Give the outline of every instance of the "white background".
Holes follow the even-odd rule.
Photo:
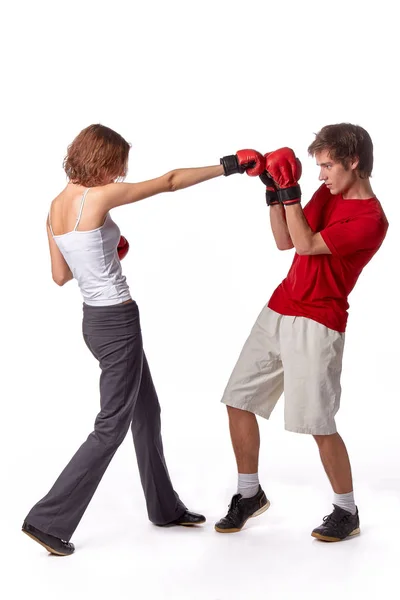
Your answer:
[[[399,228],[398,141],[399,137],[398,26],[393,2],[351,2],[183,1],[12,2],[2,14],[2,63],[1,156],[2,173],[1,298],[2,336],[1,417],[1,560],[0,595],[4,598],[113,598],[223,600],[265,596],[277,599],[382,597],[385,589],[397,585],[400,486],[399,395],[398,248]],[[352,458],[356,500],[361,512],[362,536],[343,544],[326,545],[313,540],[309,533],[331,509],[332,495],[312,437],[284,432],[282,401],[270,422],[260,421],[262,439],[260,476],[272,508],[238,535],[216,535],[212,524],[225,513],[236,484],[236,472],[221,394],[253,322],[290,266],[294,251],[280,252],[274,247],[261,181],[243,176],[222,177],[170,196],[166,194],[112,212],[132,248],[122,265],[140,309],[145,347],[162,406],[164,446],[175,488],[191,509],[206,513],[208,523],[200,529],[158,529],[148,522],[130,435],[116,455],[73,538],[77,548],[73,558],[55,559],[20,533],[21,522],[33,503],[43,496],[91,429],[98,409],[98,367],[81,338],[81,297],[74,281],[59,289],[51,280],[45,221],[50,202],[66,183],[61,164],[68,144],[83,127],[98,122],[114,128],[132,143],[128,181],[141,181],[177,168],[218,164],[221,156],[249,147],[265,152],[284,145],[292,146],[303,163],[302,194],[306,202],[318,186],[318,169],[306,150],[323,124],[350,121],[366,128],[374,140],[375,162],[372,185],[391,223],[384,245],[364,271],[352,295],[344,361],[342,406],[337,421]]]

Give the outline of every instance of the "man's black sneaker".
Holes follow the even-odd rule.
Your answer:
[[[46,533],[45,533],[30,525],[25,521],[22,526],[22,531],[32,539],[42,545],[49,553],[61,556],[71,555],[75,549],[74,545],[70,542],[65,541]]]
[[[269,508],[270,503],[260,485],[257,494],[250,498],[243,498],[241,494],[235,494],[232,498],[227,515],[215,524],[215,531],[222,533],[228,533],[239,532],[243,527],[249,518],[258,516],[264,512]]]
[[[354,536],[360,533],[360,527],[358,509],[354,515],[338,506],[333,504],[334,508],[333,512],[323,518],[323,524],[312,531],[312,536],[320,540],[330,542],[336,542],[341,541],[351,536]]]

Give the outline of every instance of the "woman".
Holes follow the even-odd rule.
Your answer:
[[[96,418],[94,430],[73,457],[46,496],[31,509],[22,526],[23,531],[53,554],[65,556],[75,552],[70,539],[81,519],[108,465],[131,426],[140,474],[150,521],[158,525],[195,525],[205,522],[205,517],[187,510],[172,486],[163,454],[159,403],[143,349],[138,307],[130,295],[128,284],[122,273],[119,252],[120,230],[110,217],[109,210],[164,192],[179,190],[219,176],[247,171],[249,175],[258,176],[264,169],[264,157],[251,149],[223,158],[218,166],[175,170],[152,180],[132,184],[118,182],[126,176],[130,145],[117,133],[103,125],[91,125],[82,131],[69,147],[64,165],[69,181],[64,190],[52,201],[47,221],[47,227],[53,280],[61,286],[75,277],[83,297],[83,335],[86,345],[100,363],[100,411]]]

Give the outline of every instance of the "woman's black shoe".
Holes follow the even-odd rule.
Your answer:
[[[65,556],[70,555],[74,552],[75,548],[73,544],[60,539],[49,534],[43,532],[30,525],[25,521],[22,526],[22,531],[45,548],[52,554],[60,556]]]
[[[164,524],[160,524],[157,526],[164,527],[168,527],[177,525],[186,526],[191,526],[203,524],[206,520],[205,516],[186,510],[179,518],[171,522]]]

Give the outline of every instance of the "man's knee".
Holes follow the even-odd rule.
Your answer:
[[[229,419],[233,421],[246,420],[250,419],[254,419],[255,417],[254,413],[238,408],[227,405],[227,408]]]
[[[333,439],[333,437],[339,435],[336,433],[332,434],[318,435],[313,435],[314,438],[318,446],[320,447],[327,443],[331,442]]]

